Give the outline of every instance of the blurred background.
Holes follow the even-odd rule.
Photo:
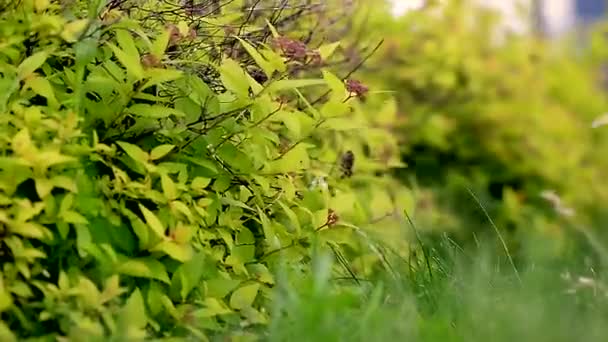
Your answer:
[[[366,33],[354,30],[353,39],[367,40],[369,46],[383,37],[383,45],[362,71],[371,88],[393,92],[397,115],[392,124],[400,143],[400,154],[407,167],[398,171],[398,177],[412,189],[415,205],[414,214],[417,222],[431,235],[449,235],[461,244],[474,244],[479,235],[490,233],[488,215],[505,235],[507,242],[514,251],[564,255],[586,243],[604,242],[608,220],[608,153],[608,129],[604,126],[608,109],[608,29],[605,18],[608,7],[603,0],[526,0],[522,1],[474,0],[390,0],[385,7],[369,4],[361,4],[368,9],[359,12],[359,23],[368,27]]]

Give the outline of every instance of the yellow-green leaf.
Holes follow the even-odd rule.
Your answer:
[[[128,74],[136,80],[141,80],[144,76],[144,70],[141,64],[140,58],[139,54],[131,55],[112,44],[108,43],[108,46],[111,48],[119,62],[124,66]]]
[[[141,204],[138,205],[148,225],[157,236],[166,239],[165,230],[166,230],[164,226],[158,217],[152,212]]]
[[[153,43],[151,47],[150,51],[156,58],[161,59],[164,54],[167,47],[170,39],[171,30],[172,29],[168,28],[161,33]]]
[[[272,83],[266,88],[263,90],[266,92],[275,92],[284,90],[289,89],[295,89],[305,87],[313,86],[322,85],[326,84],[326,81],[322,79],[303,79],[291,80],[285,79],[287,80],[279,80]]]
[[[138,162],[142,163],[146,163],[148,161],[149,157],[148,153],[142,150],[137,146],[126,142],[122,142],[120,141],[116,143],[133,159]]]
[[[178,244],[172,241],[163,241],[158,244],[150,249],[150,252],[161,252],[176,260],[181,262],[185,262],[191,259],[193,255],[193,250],[189,244]]]
[[[175,145],[167,144],[162,145],[158,146],[151,150],[150,155],[150,160],[155,160],[163,158],[165,156],[175,148]]]
[[[253,59],[256,63],[264,72],[266,76],[270,78],[275,70],[272,64],[268,61],[250,44],[239,37],[238,36],[234,36],[241,44]]]
[[[88,19],[81,19],[77,20],[67,23],[64,27],[61,36],[66,42],[72,43],[76,42],[81,35],[88,24]]]
[[[204,299],[205,308],[197,311],[196,314],[197,317],[204,318],[233,313],[222,301],[215,298],[208,297]]]
[[[10,294],[4,285],[4,280],[2,276],[0,274],[0,313],[4,312],[5,311],[11,307],[13,303],[12,298]]]
[[[200,177],[195,177],[192,182],[191,184],[191,188],[194,190],[202,190],[208,186],[210,184],[211,180],[210,178]]]
[[[170,200],[173,200],[177,198],[177,190],[174,182],[173,181],[167,174],[163,173],[162,175],[161,173],[161,186],[163,190],[164,195]]]
[[[49,106],[54,108],[58,107],[58,102],[55,96],[55,94],[51,84],[47,79],[43,77],[36,76],[28,78],[24,86],[33,90],[37,94],[47,99]]]
[[[139,277],[159,280],[168,284],[170,283],[169,277],[163,264],[157,260],[149,257],[145,257],[143,258],[139,258],[129,259],[118,264],[116,268],[118,273],[135,277]]]
[[[50,194],[53,188],[53,184],[52,181],[46,178],[36,178],[35,181],[35,185],[36,191],[38,195],[40,198],[44,198],[49,194]]]
[[[127,108],[127,112],[134,114],[141,117],[155,119],[159,119],[169,117],[169,116],[184,117],[185,115],[184,113],[176,109],[167,107],[160,105],[153,105],[138,103],[140,104],[135,104]]]
[[[251,307],[258,293],[260,286],[259,284],[255,283],[250,285],[244,286],[240,288],[233,292],[230,299],[230,307],[234,309],[242,309],[246,308]]]
[[[220,70],[220,78],[223,84],[228,90],[242,98],[249,98],[249,81],[245,72],[240,66],[237,62],[227,57],[222,63]]]
[[[15,234],[28,238],[42,239],[46,236],[52,236],[51,232],[43,226],[37,223],[31,222],[15,222],[10,225],[10,231]]]
[[[121,312],[121,318],[136,328],[140,329],[145,327],[147,324],[146,308],[145,307],[143,297],[140,292],[139,288],[136,288],[127,301]]]
[[[319,53],[322,59],[325,60],[331,56],[340,44],[339,40],[338,42],[330,43],[322,45],[318,48]]]
[[[17,68],[18,78],[22,80],[30,76],[37,69],[41,67],[49,56],[49,51],[40,51],[25,59]]]

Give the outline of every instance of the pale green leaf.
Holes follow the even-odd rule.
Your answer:
[[[49,56],[49,51],[40,51],[25,59],[17,68],[18,78],[22,80],[30,76],[36,70],[41,67]]]
[[[47,99],[49,106],[55,108],[59,106],[58,102],[55,96],[53,88],[50,82],[46,78],[37,76],[28,78],[25,84],[25,88],[30,88],[37,94]]]
[[[117,143],[127,154],[130,157],[134,160],[141,163],[147,163],[149,156],[146,152],[142,150],[136,145],[131,144],[126,142],[118,141]]]
[[[210,184],[211,180],[210,178],[200,177],[195,177],[192,182],[191,184],[191,188],[194,190],[202,190],[208,186]]]
[[[251,307],[259,291],[260,285],[256,283],[250,285],[244,286],[240,288],[233,292],[230,299],[230,307],[237,310]]]
[[[160,105],[154,105],[144,104],[138,103],[140,104],[135,104],[127,108],[127,113],[128,112],[141,117],[153,119],[157,119],[164,118],[172,116],[180,117],[184,117],[186,115],[184,113],[176,109],[167,107]]]
[[[191,259],[193,254],[192,247],[188,244],[178,244],[172,241],[163,241],[148,250],[151,252],[161,252],[176,260],[181,262],[185,262]]]
[[[172,277],[171,284],[171,292],[178,294],[181,300],[185,300],[191,291],[200,283],[205,270],[203,266],[206,260],[205,253],[201,252],[194,255],[191,259],[180,266],[178,268]]]
[[[266,92],[274,92],[281,91],[289,89],[294,89],[312,86],[325,85],[326,81],[322,79],[299,79],[295,80],[279,80],[272,83],[266,88],[263,90]]]
[[[249,81],[246,73],[240,66],[237,62],[229,58],[224,59],[220,68],[220,78],[224,86],[230,91],[241,98],[249,98]]]
[[[339,45],[341,44],[338,40],[337,42],[325,44],[320,46],[318,49],[320,55],[323,60],[325,60],[331,56]]]
[[[163,173],[162,175],[161,173],[161,185],[164,195],[170,200],[176,199],[178,195],[177,194],[177,189],[175,184],[173,181],[167,174]]]
[[[170,28],[166,28],[154,41],[151,47],[150,52],[156,57],[160,59],[164,54],[169,42],[170,38],[171,30]]]
[[[163,264],[154,258],[148,257],[138,258],[129,259],[116,265],[116,269],[118,273],[135,277],[147,278],[152,279],[156,279],[168,284],[170,283],[169,277]]]
[[[139,54],[131,55],[112,44],[108,43],[108,45],[113,51],[115,55],[118,60],[125,68],[128,74],[136,80],[141,80],[144,76],[144,70],[141,64],[140,58]]]
[[[68,23],[64,25],[63,29],[60,35],[66,42],[70,43],[74,43],[78,41],[78,39],[86,28],[89,22],[87,19],[79,19],[81,20],[76,20]]]
[[[166,238],[165,231],[166,229],[158,217],[151,211],[145,207],[141,204],[138,205],[148,225],[157,236],[162,238]]]
[[[239,37],[235,36],[239,41],[244,48],[254,60],[258,66],[262,69],[268,78],[272,77],[272,75],[276,69],[275,69],[273,65],[268,61],[250,44]]]
[[[150,160],[157,160],[162,158],[165,156],[175,148],[175,145],[167,144],[163,144],[165,145],[160,145],[156,147],[150,151]]]
[[[139,329],[144,328],[147,324],[147,319],[145,307],[143,297],[138,287],[135,290],[127,300],[125,305],[122,309],[121,315],[121,319],[128,323],[131,327],[131,325]]]

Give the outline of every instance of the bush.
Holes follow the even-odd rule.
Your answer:
[[[564,252],[574,240],[567,232],[572,228],[598,227],[607,219],[603,205],[608,197],[608,189],[602,179],[608,160],[605,156],[607,145],[606,134],[591,129],[592,121],[606,109],[607,98],[597,71],[602,62],[603,38],[596,34],[590,50],[574,51],[569,44],[556,44],[537,37],[500,34],[494,13],[472,6],[469,1],[449,1],[440,6],[432,4],[390,22],[386,10],[367,8],[369,26],[367,39],[385,37],[383,47],[366,65],[366,79],[373,88],[395,89],[401,123],[399,130],[403,160],[409,167],[399,174],[405,182],[415,176],[417,192],[417,222],[425,228],[451,232],[463,241],[473,242],[472,234],[494,233],[486,216],[469,192],[468,188],[479,197],[481,203],[515,248],[520,247],[530,236],[538,235],[550,238],[557,254]],[[535,242],[530,248],[539,248]]]
[[[311,27],[309,15],[296,20],[302,24],[274,20],[294,12],[277,10],[255,17],[241,7],[251,2],[229,2],[230,10],[198,11],[176,2],[83,1],[61,2],[27,0],[5,4],[0,14],[0,110],[2,114],[0,176],[0,256],[2,263],[0,278],[0,337],[4,341],[28,338],[90,340],[135,340],[152,337],[190,337],[204,340],[231,327],[247,327],[267,324],[276,273],[286,267],[291,275],[308,274],[312,246],[328,249],[341,261],[333,275],[354,280],[382,266],[377,241],[388,241],[399,254],[408,252],[399,214],[413,205],[408,191],[386,172],[399,166],[396,143],[387,129],[372,122],[381,105],[390,119],[393,108],[385,106],[388,96],[366,92],[366,87],[352,80],[345,83],[323,62],[336,48],[338,41],[316,46],[302,43],[297,36]]]

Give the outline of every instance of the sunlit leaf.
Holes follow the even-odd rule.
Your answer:
[[[118,141],[117,144],[118,145],[134,160],[141,163],[145,163],[148,161],[149,157],[148,153],[142,150],[136,145],[131,144],[126,142]]]
[[[17,71],[19,79],[24,79],[28,77],[36,70],[41,67],[49,56],[49,51],[41,51],[34,54],[27,58],[18,66]]]
[[[251,307],[259,291],[260,285],[256,283],[244,286],[240,288],[233,292],[230,299],[230,306],[234,309],[242,309],[246,308]]]
[[[157,236],[162,238],[166,238],[165,231],[166,229],[162,223],[156,215],[148,209],[141,204],[138,204],[139,208],[141,211],[148,225]]]
[[[146,118],[157,119],[164,118],[172,116],[180,117],[184,117],[186,115],[184,113],[176,109],[167,107],[160,105],[153,105],[138,103],[140,104],[135,104],[127,108],[127,112],[131,113],[138,116]]]
[[[170,282],[168,275],[163,264],[154,258],[148,257],[138,258],[129,259],[123,262],[119,263],[116,267],[117,272],[126,275],[159,280],[165,283],[169,284]]]

